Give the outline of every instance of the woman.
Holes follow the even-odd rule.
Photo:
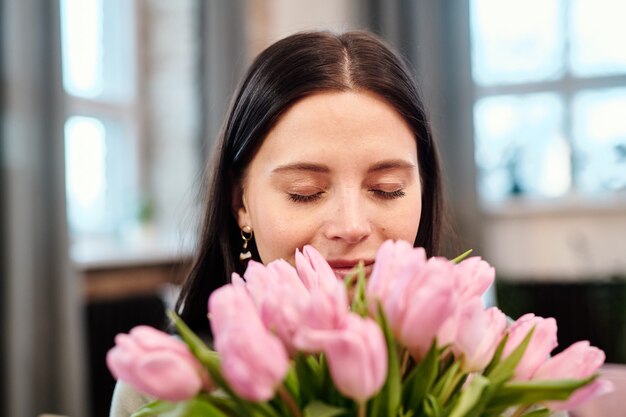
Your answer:
[[[238,259],[246,241],[253,259],[266,263],[280,257],[292,259],[296,248],[310,243],[338,267],[350,266],[361,257],[371,260],[379,244],[386,238],[405,239],[425,248],[430,256],[439,254],[444,210],[438,153],[420,95],[407,67],[399,57],[373,35],[362,32],[351,32],[338,35],[325,32],[295,34],[270,46],[255,60],[237,93],[219,141],[208,191],[208,197],[198,255],[178,301],[180,315],[195,331],[207,330],[206,303],[210,292],[227,283],[233,271],[243,274],[246,264]]]
[[[182,318],[195,332],[208,333],[207,300],[212,291],[228,282],[233,271],[243,275],[248,257],[264,263],[280,258],[293,262],[295,249],[311,243],[327,260],[340,278],[361,259],[371,271],[375,252],[386,239],[403,239],[425,248],[429,256],[439,254],[444,210],[438,153],[417,87],[402,59],[380,40],[366,32],[350,32],[338,35],[326,32],[311,32],[293,35],[275,43],[259,55],[252,65],[235,97],[219,141],[207,195],[207,203],[197,258],[176,305]],[[133,411],[145,400],[123,386],[117,385],[111,416],[123,416]]]

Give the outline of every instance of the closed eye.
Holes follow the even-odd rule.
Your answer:
[[[371,192],[373,192],[376,197],[386,200],[390,200],[403,197],[407,194],[402,189],[396,190],[391,192],[378,189],[372,189]]]
[[[312,194],[305,195],[292,193],[289,193],[289,199],[294,202],[299,203],[305,203],[312,202],[316,201],[320,199],[323,193],[322,191]]]

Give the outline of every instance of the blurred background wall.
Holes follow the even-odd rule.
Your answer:
[[[142,322],[161,327],[193,249],[200,210],[200,181],[235,86],[254,56],[269,44],[295,31],[369,29],[383,36],[409,60],[423,92],[442,153],[453,232],[448,236],[448,256],[470,247],[496,267],[499,281],[493,297],[512,318],[529,310],[559,318],[561,344],[586,337],[605,349],[611,362],[626,362],[626,71],[625,28],[620,19],[626,12],[623,2],[607,0],[473,0],[457,1],[365,0],[320,0],[313,2],[281,0],[50,0],[1,0],[0,260],[1,414],[20,417],[46,412],[99,417],[106,415],[113,383],[102,361],[116,334]]]

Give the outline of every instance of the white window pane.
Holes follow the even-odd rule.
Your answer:
[[[99,95],[103,88],[103,77],[102,58],[103,54],[102,33],[102,5],[100,0],[61,0],[61,24],[63,71],[63,80],[65,89],[71,94],[86,97],[94,97]]]
[[[626,189],[626,88],[615,88],[606,90],[582,92],[575,96],[573,104],[575,157],[575,173],[577,186],[582,192],[591,193]]]
[[[563,72],[564,24],[564,0],[470,0],[470,19],[472,54],[472,70],[475,83],[482,85],[490,85],[544,80],[558,77]]]
[[[625,46],[626,36],[626,2],[622,0],[573,0],[571,8],[571,40],[570,63],[572,72],[578,76],[589,76],[622,73],[626,72],[626,50]]]
[[[103,124],[98,119],[83,117],[70,117],[65,124],[65,142],[66,186],[68,209],[68,218],[71,228],[75,230],[93,231],[99,229],[105,221],[106,209],[106,152],[106,132]]]
[[[66,184],[68,219],[72,232],[79,235],[94,234],[112,234],[123,233],[125,228],[133,225],[139,215],[139,199],[137,151],[135,147],[135,143],[121,123],[113,121],[81,116],[72,116],[65,122],[65,148]]]
[[[61,0],[61,26],[64,87],[69,94],[82,97],[118,101],[124,101],[133,97],[135,88],[135,47],[134,2],[126,0]]]
[[[481,197],[487,201],[500,200],[516,194],[523,194],[531,196],[551,197],[565,194],[569,190],[571,183],[570,149],[562,134],[563,104],[556,94],[533,94],[521,96],[499,96],[482,99],[476,102],[474,107],[475,139],[475,157],[479,173],[478,186]]]

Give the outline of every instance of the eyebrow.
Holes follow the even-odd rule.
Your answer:
[[[298,162],[277,166],[271,173],[276,173],[294,171],[300,171],[318,173],[329,173],[330,169],[327,165],[304,162]],[[392,159],[390,160],[380,161],[368,168],[367,173],[377,172],[394,169],[411,169],[416,168],[416,165],[405,160],[399,159]]]
[[[370,167],[367,172],[370,173],[388,170],[395,169],[411,169],[416,168],[416,165],[408,161],[400,159],[393,159],[391,160],[387,160],[379,162]]]
[[[305,162],[296,162],[298,163],[293,163],[279,166],[272,171],[272,173],[286,172],[291,171],[300,171],[320,173],[326,173],[330,172],[330,168],[325,165],[321,164],[317,164]]]

